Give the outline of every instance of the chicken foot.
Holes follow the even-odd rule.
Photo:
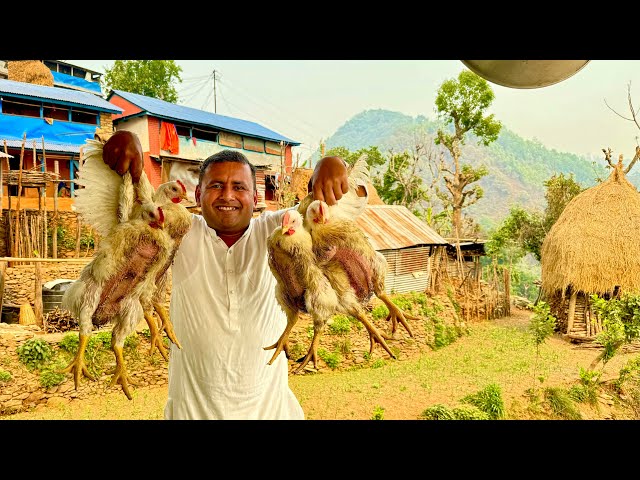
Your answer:
[[[116,365],[114,370],[110,372],[113,376],[109,386],[111,387],[117,384],[121,385],[123,391],[129,400],[132,400],[132,397],[129,385],[137,385],[128,374],[123,355],[123,347],[121,346],[114,345],[113,349],[116,359]]]
[[[276,349],[272,357],[268,363],[268,365],[271,365],[282,351],[284,351],[287,358],[289,358],[288,347],[288,341],[289,335],[291,331],[299,318],[297,313],[290,319],[288,319],[286,328],[280,337],[277,342],[267,347],[262,347],[266,350]]]
[[[152,356],[155,348],[157,347],[159,352],[164,359],[168,361],[168,353],[165,347],[163,342],[163,338],[159,331],[159,328],[153,316],[150,312],[144,312],[144,317],[149,328],[150,332],[150,339],[151,347],[150,345],[149,355]],[[159,326],[162,328],[162,325]]]
[[[154,301],[153,305],[155,310],[162,321],[161,330],[164,330],[167,334],[168,338],[179,348],[182,348],[179,342],[176,337],[173,327],[172,323],[167,312],[162,304]]]
[[[317,369],[317,349],[322,332],[323,328],[318,328],[314,326],[314,335],[311,344],[305,357],[301,360],[301,364],[292,372],[296,374],[303,370],[307,364],[311,361],[313,362],[313,366]]]
[[[358,313],[356,317],[366,328],[369,334],[370,344],[370,348],[369,353],[371,354],[375,345],[375,343],[379,343],[391,357],[391,358],[395,359],[397,358],[392,352],[387,344],[384,339],[384,335],[377,330],[374,325],[370,323],[364,314]]]
[[[89,372],[84,359],[84,356],[88,342],[90,338],[90,335],[79,334],[79,344],[78,349],[74,358],[70,364],[62,370],[56,372],[62,374],[69,373],[73,373],[74,379],[75,390],[78,390],[80,379],[82,375],[95,382],[95,378]]]
[[[394,337],[398,323],[402,324],[409,334],[410,338],[414,336],[407,322],[407,319],[416,320],[420,318],[402,311],[399,307],[394,304],[390,298],[384,293],[376,294],[376,296],[384,302],[388,309],[389,313],[386,318],[387,321],[391,319],[392,323],[391,331],[391,335],[382,334],[385,338],[390,339]]]

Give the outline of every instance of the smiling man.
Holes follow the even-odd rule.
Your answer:
[[[193,215],[192,227],[183,239],[173,262],[170,315],[181,349],[172,344],[169,359],[169,389],[164,414],[166,419],[304,419],[304,411],[288,385],[288,361],[283,353],[269,366],[273,352],[263,348],[275,343],[286,326],[286,317],[275,298],[275,280],[267,264],[267,237],[280,223],[285,210],[274,212],[267,211],[253,219],[253,212],[257,202],[255,168],[239,150],[224,150],[209,157],[202,163],[195,195],[203,215]],[[312,179],[313,198],[322,199],[333,206],[348,190],[346,166],[339,157],[325,157],[316,165]],[[104,162],[120,174],[141,168],[142,157],[136,154],[135,135],[115,133],[104,146]]]

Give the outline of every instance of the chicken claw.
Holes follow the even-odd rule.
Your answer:
[[[79,334],[79,345],[75,357],[69,365],[63,369],[56,372],[62,374],[69,373],[73,373],[75,389],[78,390],[80,379],[82,375],[95,382],[95,378],[90,374],[84,360],[84,355],[90,336]]]
[[[158,303],[153,304],[155,310],[162,321],[161,330],[165,331],[170,341],[174,343],[178,348],[182,348],[179,341],[178,341],[174,331],[173,326],[168,314],[162,304]]]
[[[123,347],[113,346],[113,348],[116,358],[116,368],[111,372],[113,376],[109,386],[111,387],[117,384],[121,385],[123,391],[129,400],[132,400],[132,395],[129,388],[129,385],[137,385],[128,374],[123,355]]]
[[[154,350],[157,346],[159,352],[164,359],[168,361],[168,354],[163,342],[163,336],[158,332],[158,327],[154,318],[151,313],[145,312],[144,315],[146,321],[149,327],[150,333],[150,339],[151,347],[150,345],[149,356],[153,355]]]

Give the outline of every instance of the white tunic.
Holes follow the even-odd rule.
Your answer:
[[[262,348],[276,343],[286,326],[286,317],[275,299],[275,281],[267,262],[267,237],[281,221],[281,212],[265,212],[253,220],[241,238],[230,249],[206,223],[201,215],[193,215],[192,227],[183,239],[172,266],[172,289],[170,307],[170,317],[182,350],[172,344],[169,359],[169,379],[168,398],[164,413],[166,419],[304,419],[302,408],[288,385],[288,363],[283,351],[271,365],[267,364],[275,351]]]

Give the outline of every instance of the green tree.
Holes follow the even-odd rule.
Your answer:
[[[101,82],[106,92],[116,89],[160,99],[172,103],[177,103],[178,95],[175,84],[183,82],[180,76],[182,68],[176,64],[174,60],[116,60],[111,68],[106,70]]]
[[[447,132],[443,129],[438,129],[435,144],[444,146],[451,155],[454,166],[443,168],[443,177],[448,194],[444,193],[440,196],[446,207],[451,209],[453,232],[459,238],[461,234],[463,208],[467,207],[477,202],[484,195],[481,186],[473,184],[489,173],[485,166],[474,168],[470,165],[461,163],[461,146],[465,144],[465,138],[468,133],[474,134],[479,142],[486,146],[497,139],[502,126],[501,122],[495,120],[493,114],[485,116],[485,112],[494,100],[494,94],[487,81],[470,71],[464,70],[454,79],[444,81],[438,91],[435,102],[439,119],[443,120],[445,125],[452,125],[454,131]]]
[[[377,146],[374,146],[360,149],[355,152],[351,152],[347,147],[339,146],[328,150],[325,154],[327,156],[338,156],[345,160],[349,165],[353,165],[363,154],[367,154],[367,163],[371,169],[384,165],[386,161],[383,155],[379,150]]]

